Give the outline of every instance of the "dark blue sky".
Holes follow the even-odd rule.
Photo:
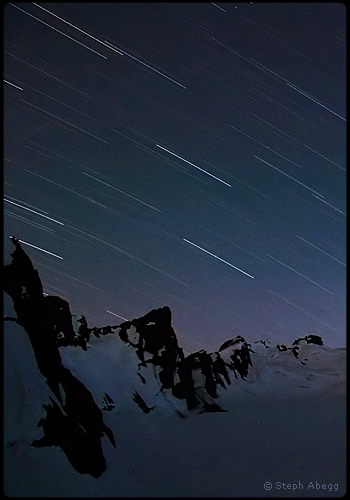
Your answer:
[[[69,301],[73,315],[85,314],[91,327],[118,323],[165,305],[172,307],[174,328],[186,351],[202,347],[213,351],[225,340],[239,334],[251,341],[262,338],[288,343],[308,333],[320,334],[329,346],[345,345],[346,286],[346,10],[342,3],[245,3],[25,3],[7,4],[4,11],[4,198],[4,237],[5,261],[12,249],[9,234],[18,237],[40,273],[46,293],[59,295]]]

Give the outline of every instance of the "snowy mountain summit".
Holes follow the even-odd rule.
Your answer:
[[[4,291],[12,299],[13,307],[5,301],[6,316],[4,340],[5,361],[5,454],[8,458],[6,471],[19,467],[18,454],[34,454],[36,462],[45,449],[61,450],[60,463],[63,455],[76,473],[98,478],[107,474],[109,465],[119,453],[123,454],[124,435],[130,435],[130,426],[134,423],[133,432],[152,432],[166,420],[168,429],[178,429],[187,420],[196,421],[196,429],[216,414],[215,433],[220,427],[220,419],[225,422],[224,414],[236,415],[238,410],[253,408],[261,415],[274,404],[287,405],[291,402],[321,401],[325,398],[345,398],[345,348],[328,348],[317,334],[310,334],[295,340],[289,345],[272,345],[267,339],[249,343],[240,335],[221,343],[216,352],[199,351],[185,355],[172,326],[172,315],[169,307],[154,309],[144,316],[116,325],[90,328],[85,317],[79,319],[80,327],[75,329],[68,303],[58,297],[44,296],[40,277],[16,238],[12,238],[15,248],[12,262],[4,268]],[[4,471],[10,492],[24,492],[18,486]],[[133,495],[135,491],[132,486],[126,493],[119,489],[119,494]],[[151,496],[160,490],[148,490]]]

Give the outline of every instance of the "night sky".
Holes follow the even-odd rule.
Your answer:
[[[76,318],[84,313],[90,326],[103,326],[142,316],[154,308],[168,305],[173,313],[173,325],[185,352],[201,348],[216,350],[225,340],[241,334],[250,342],[261,338],[288,343],[311,332],[322,336],[328,346],[345,346],[346,300],[346,10],[342,3],[9,3],[4,8],[4,246],[6,264],[13,247],[9,235],[18,236],[40,275],[46,293],[67,299]]]

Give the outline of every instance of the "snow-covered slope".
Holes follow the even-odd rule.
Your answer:
[[[97,405],[103,410],[105,422],[113,431],[116,442],[115,449],[105,436],[102,443],[108,469],[98,478],[76,472],[59,446],[36,448],[31,446],[32,441],[42,438],[43,432],[37,423],[46,415],[42,404],[49,404],[53,395],[39,370],[26,331],[14,322],[6,322],[4,334],[5,371],[4,386],[4,477],[5,493],[10,496],[86,496],[90,497],[111,496],[281,496],[290,494],[291,489],[283,489],[282,483],[299,485],[292,496],[329,496],[332,487],[332,496],[344,495],[345,488],[345,350],[300,342],[298,358],[290,349],[286,351],[258,342],[251,345],[251,365],[246,380],[229,372],[231,384],[219,385],[216,398],[211,398],[205,391],[205,378],[200,369],[194,370],[193,377],[196,390],[206,402],[218,405],[223,411],[201,413],[202,406],[189,412],[184,400],[173,397],[170,390],[160,391],[159,368],[151,364],[138,368],[140,361],[134,348],[121,340],[117,332],[98,338],[92,337],[87,350],[70,346],[60,348],[62,362],[91,392]],[[145,413],[134,400],[138,393],[151,410]],[[235,345],[220,351],[222,358],[230,359]],[[269,481],[273,486],[273,490],[264,490],[264,484]],[[328,488],[316,490],[318,483]]]
[[[90,329],[85,340],[83,329],[76,335],[68,303],[56,297],[44,297],[39,276],[18,242],[14,241],[16,247],[11,265],[5,266],[4,333],[4,493],[10,497],[157,497],[217,496],[236,497],[291,496],[343,496],[346,490],[345,365],[346,350],[327,347],[317,335],[309,335],[286,346],[236,337],[232,339],[218,339],[218,350],[212,354],[203,350],[185,356],[171,325],[171,310],[166,307],[154,310],[142,317],[119,325]]]

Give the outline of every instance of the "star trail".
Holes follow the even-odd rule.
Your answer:
[[[243,274],[253,279],[255,278],[249,274],[241,269],[226,261],[220,257],[212,253],[196,244],[184,238],[184,241],[206,253],[226,264],[231,267],[237,270]]]
[[[70,302],[73,315],[85,315],[90,326],[111,325],[111,316],[124,320],[142,316],[152,309],[167,305],[172,309],[174,328],[184,349],[215,349],[225,340],[239,334],[248,339],[283,340],[287,343],[312,332],[322,336],[326,344],[336,346],[345,344],[346,316],[346,9],[341,3],[96,3],[7,3],[4,9],[4,256],[7,264],[13,250],[9,236],[16,236],[24,245],[42,279],[45,293],[58,294]]]

